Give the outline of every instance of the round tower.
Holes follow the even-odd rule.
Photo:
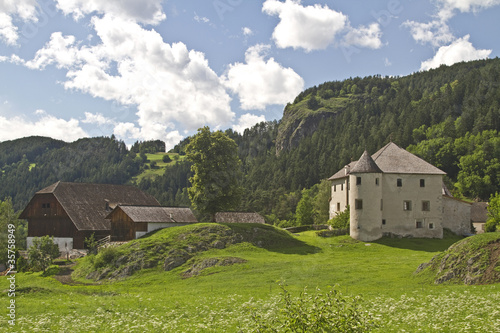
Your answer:
[[[350,171],[349,179],[350,189],[349,199],[350,211],[350,234],[352,238],[363,241],[372,241],[382,237],[382,172],[366,150]]]

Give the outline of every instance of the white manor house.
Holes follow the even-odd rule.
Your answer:
[[[358,161],[353,161],[328,179],[332,181],[330,208],[330,219],[350,205],[350,234],[352,238],[364,241],[372,241],[380,238],[385,235],[394,235],[404,237],[443,238],[443,228],[447,228],[458,234],[471,234],[471,204],[457,199],[453,198],[443,183],[443,171],[391,142],[371,156],[365,151]]]

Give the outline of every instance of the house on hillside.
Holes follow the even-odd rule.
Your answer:
[[[219,212],[215,214],[215,222],[218,223],[254,223],[265,224],[265,220],[260,214],[256,213],[231,212]]]
[[[110,227],[111,241],[126,241],[138,238],[145,234],[159,229],[177,226],[182,226],[198,222],[191,209],[187,208],[162,207],[158,206],[146,206],[118,205],[106,217],[110,222]]]
[[[443,184],[443,178],[444,172],[391,142],[371,156],[366,150],[358,161],[353,161],[328,179],[332,181],[330,208],[330,219],[350,205],[350,235],[355,239],[366,241],[372,241],[390,234],[407,237],[443,238],[443,228],[448,228],[458,234],[470,233],[470,204],[454,199],[445,188]]]
[[[61,250],[84,249],[84,240],[94,233],[97,240],[110,234],[110,221],[105,218],[118,205],[137,205],[160,206],[159,202],[153,197],[132,186],[100,184],[58,182],[37,192],[22,212],[19,218],[28,220],[28,228],[27,247],[31,246],[33,238],[47,235],[52,236]]]
[[[474,202],[473,204],[472,202],[471,213],[471,220],[477,234],[484,233],[485,230],[484,230],[486,222],[488,218],[488,202]]]

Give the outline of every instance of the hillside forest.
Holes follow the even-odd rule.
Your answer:
[[[358,159],[366,148],[371,155],[391,140],[446,172],[445,183],[456,197],[472,200],[488,201],[500,188],[500,59],[496,58],[446,66],[401,77],[382,77],[378,75],[327,82],[303,91],[285,109],[281,120],[260,123],[240,134],[230,129],[223,132],[236,143],[241,164],[240,185],[243,191],[237,211],[255,211],[264,215],[268,223],[284,226],[327,222],[330,184],[326,179],[352,160]],[[148,166],[147,153],[162,153],[165,148],[159,141],[137,142],[131,149],[113,136],[81,139],[71,143],[40,137],[31,137],[0,143],[0,199],[11,198],[15,211],[22,210],[35,192],[57,181],[134,184],[157,198],[161,204],[169,206],[191,206],[188,191],[191,165],[188,159],[169,159],[165,172],[155,177],[138,177]],[[191,138],[186,138],[170,151],[170,155],[184,155]]]

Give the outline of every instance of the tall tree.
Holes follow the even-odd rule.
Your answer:
[[[199,129],[186,148],[187,157],[193,164],[191,168],[193,175],[190,179],[191,185],[188,189],[189,197],[195,210],[204,215],[208,214],[213,222],[216,212],[231,210],[238,206],[241,198],[242,189],[239,184],[242,174],[240,168],[241,162],[238,156],[238,147],[234,140],[230,139],[226,134],[220,131],[211,132],[208,126]]]

